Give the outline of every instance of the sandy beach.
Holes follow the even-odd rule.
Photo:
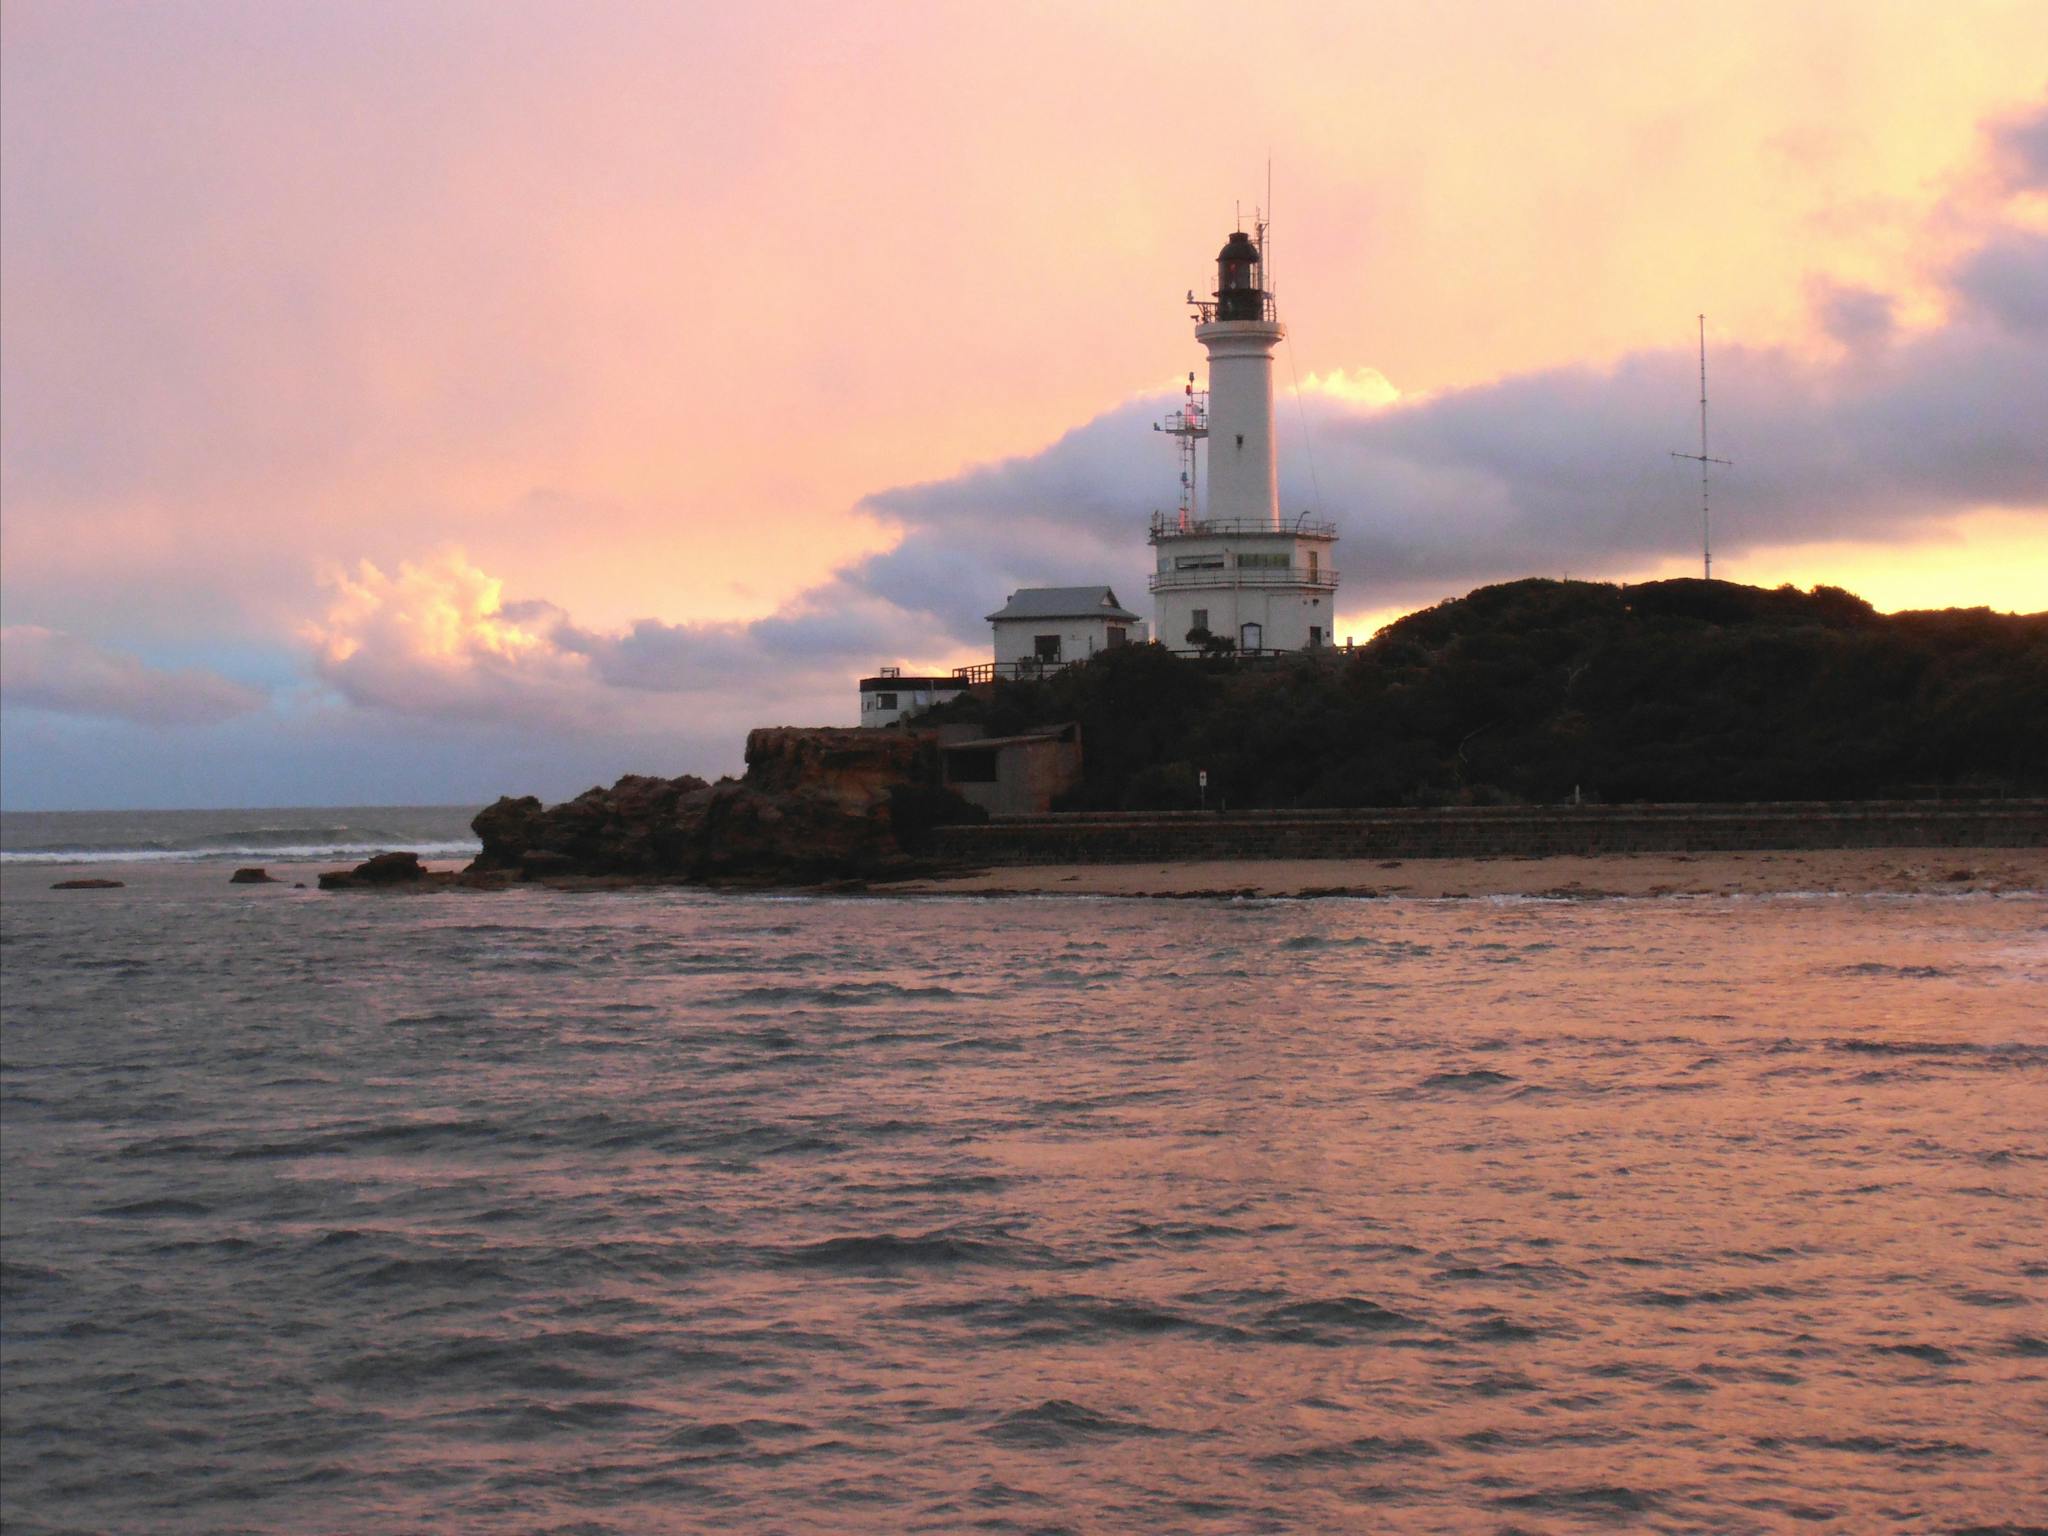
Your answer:
[[[2048,849],[1860,849],[1847,850],[1407,860],[1261,860],[1008,867],[903,883],[889,889],[904,894],[985,895],[1061,895],[1183,898],[1204,896],[1449,898],[1517,895],[1588,899],[1680,895],[1799,894],[2048,893]]]

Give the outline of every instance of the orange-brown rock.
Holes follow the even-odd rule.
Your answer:
[[[752,730],[747,737],[745,786],[763,795],[801,795],[837,806],[849,814],[863,817],[885,802],[895,785],[928,780],[934,767],[927,737],[903,731],[854,728],[765,727]]]
[[[804,884],[884,877],[914,868],[913,847],[923,828],[971,811],[935,785],[936,763],[929,739],[914,733],[862,729],[776,727],[749,733],[745,777],[711,784],[692,776],[670,779],[633,775],[550,808],[531,797],[500,799],[471,823],[484,846],[470,871],[516,871],[522,879],[580,879],[627,876],[721,884]]]

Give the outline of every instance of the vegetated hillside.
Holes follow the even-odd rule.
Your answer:
[[[1116,649],[1040,682],[1007,683],[944,707],[928,720],[980,720],[999,734],[1069,718],[1082,723],[1087,777],[1063,809],[1168,808],[1195,804],[1197,769],[1209,772],[1209,805],[1252,807],[1564,802],[1576,792],[1604,802],[1864,798],[1896,794],[2048,792],[2048,614],[2013,616],[1977,609],[1880,615],[1859,597],[1834,588],[1764,590],[1720,581],[1674,580],[1629,586],[1531,579],[1483,588],[1400,620],[1360,649],[1240,665],[1178,658],[1157,645]]]

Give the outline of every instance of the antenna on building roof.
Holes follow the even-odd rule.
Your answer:
[[[1703,579],[1712,580],[1710,504],[1709,499],[1709,466],[1715,464],[1732,467],[1733,460],[1711,457],[1708,450],[1708,404],[1704,339],[1704,314],[1698,316],[1699,333],[1700,431],[1700,451],[1696,454],[1672,452],[1672,458],[1699,462],[1700,468],[1703,557]]]
[[[1196,392],[1194,372],[1187,374],[1184,399],[1180,406],[1164,420],[1154,424],[1154,430],[1176,436],[1179,440],[1178,450],[1181,461],[1181,493],[1177,516],[1177,530],[1186,532],[1199,517],[1196,475],[1198,459],[1196,443],[1209,435],[1207,394]]]

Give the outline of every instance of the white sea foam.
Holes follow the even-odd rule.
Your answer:
[[[468,829],[473,808],[457,807],[328,807],[209,811],[11,812],[0,815],[0,864],[38,866],[271,861],[358,860],[383,851],[413,851],[430,860],[474,857],[481,845]]]
[[[328,843],[250,843],[178,848],[53,848],[0,851],[0,864],[45,865],[196,862],[267,859],[285,862],[367,858],[379,852],[399,850],[416,852],[423,860],[473,858],[481,849],[477,840],[428,842],[419,840],[387,839],[383,840]]]

